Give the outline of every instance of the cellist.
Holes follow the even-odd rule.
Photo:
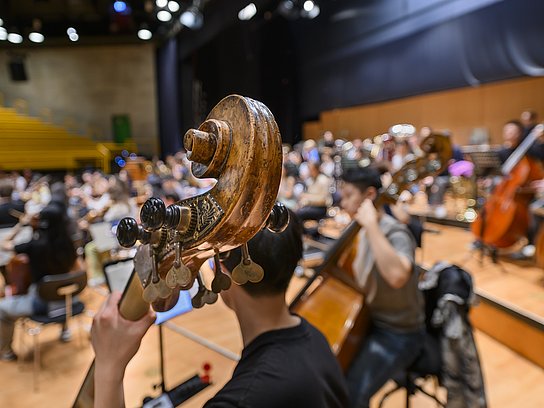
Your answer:
[[[386,383],[397,370],[405,369],[412,364],[422,347],[424,332],[424,309],[423,300],[417,286],[418,279],[414,266],[414,257],[416,245],[413,237],[406,226],[385,213],[382,208],[376,208],[374,203],[381,187],[380,173],[372,167],[357,167],[348,170],[343,174],[342,196],[341,205],[351,217],[359,223],[362,228],[357,237],[356,252],[352,266],[355,279],[365,295],[365,301],[370,309],[371,327],[369,333],[347,372],[347,377],[352,407],[368,407],[370,398]]]
[[[503,138],[503,144],[501,149],[498,154],[500,159],[503,164],[525,138],[534,127],[534,123],[532,123],[536,117],[536,113],[531,111],[526,111],[522,113],[522,119],[526,118],[523,123],[517,120],[511,120],[504,124],[502,136]],[[511,258],[517,260],[527,259],[533,257],[535,253],[535,239],[538,228],[538,222],[530,211],[529,214],[529,228],[527,231],[527,244],[520,251],[510,254]],[[531,159],[542,162],[544,161],[544,144],[537,140],[527,151],[527,156]],[[524,116],[530,116],[527,118]]]

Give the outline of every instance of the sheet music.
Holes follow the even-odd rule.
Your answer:
[[[114,233],[112,225],[108,222],[101,223],[97,223],[89,225],[89,230],[96,247],[99,252],[106,252],[119,247],[119,245]]]

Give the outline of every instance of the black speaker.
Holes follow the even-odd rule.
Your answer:
[[[27,81],[28,79],[25,68],[24,61],[20,60],[16,61],[12,61],[8,62],[8,64],[10,75],[12,81]]]

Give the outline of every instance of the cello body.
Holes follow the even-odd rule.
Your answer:
[[[485,244],[500,248],[506,248],[512,246],[521,238],[526,236],[529,226],[529,204],[534,195],[530,192],[524,192],[523,188],[533,181],[544,178],[544,171],[541,164],[535,160],[528,157],[523,157],[507,176],[499,184],[491,195],[471,227],[473,234]]]

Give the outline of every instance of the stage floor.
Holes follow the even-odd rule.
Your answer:
[[[424,232],[422,249],[418,251],[416,260],[428,268],[438,261],[447,261],[455,263],[470,272],[473,277],[476,290],[480,293],[499,300],[528,315],[540,321],[544,321],[544,270],[536,266],[534,262],[510,260],[507,256],[499,256],[498,263],[494,263],[489,256],[482,256],[481,251],[470,250],[470,245],[474,238],[470,231],[456,227],[439,225],[434,223],[426,223],[426,228],[437,231],[437,233]]]

